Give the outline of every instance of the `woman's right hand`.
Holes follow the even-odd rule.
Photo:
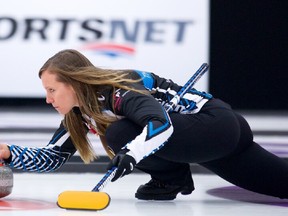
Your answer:
[[[4,160],[9,158],[11,154],[10,150],[7,144],[1,143],[0,144],[0,160]]]

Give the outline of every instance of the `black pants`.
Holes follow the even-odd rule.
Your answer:
[[[265,150],[253,141],[253,136],[250,127],[244,118],[232,110],[229,105],[217,99],[213,99],[206,103],[199,113],[188,115],[173,113],[170,115],[174,128],[174,132],[165,146],[154,154],[141,161],[136,167],[149,174],[154,178],[175,184],[184,182],[185,176],[190,175],[189,163],[197,163],[205,167],[218,175],[224,179],[240,187],[256,192],[282,198],[288,198],[288,163],[282,159]],[[128,142],[135,138],[142,131],[141,127],[127,119],[123,119],[113,123],[107,130],[106,135],[108,144],[116,153]]]

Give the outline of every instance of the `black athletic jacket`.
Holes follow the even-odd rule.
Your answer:
[[[142,82],[133,84],[133,88],[148,90],[151,94],[147,95],[132,91],[117,89],[113,96],[111,91],[107,90],[103,91],[98,99],[104,106],[103,114],[108,115],[115,115],[121,118],[127,118],[143,127],[142,133],[125,146],[130,150],[129,154],[133,156],[137,162],[155,152],[165,145],[166,142],[173,132],[173,126],[167,113],[162,107],[182,88],[170,80],[162,78],[152,73],[140,71],[134,71],[131,75],[132,80],[141,78]],[[46,172],[52,171],[61,167],[76,151],[69,134],[61,123],[47,146],[41,148],[35,147],[30,148],[14,145],[10,145],[11,157],[9,161],[10,166],[15,168],[29,171]],[[197,113],[208,100],[212,98],[210,94],[192,89],[184,95],[178,105],[173,111],[183,114],[190,114]],[[91,117],[89,122],[95,122]]]

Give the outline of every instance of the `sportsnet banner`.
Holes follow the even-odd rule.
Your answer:
[[[0,14],[0,43],[1,51],[0,66],[1,74],[0,97],[44,97],[45,95],[38,77],[38,70],[48,58],[60,50],[69,48],[78,50],[88,57],[96,66],[107,68],[122,69],[136,69],[154,72],[159,75],[173,80],[183,85],[203,62],[208,62],[209,40],[209,0],[156,0],[135,1],[131,0],[63,0],[59,1],[53,0],[22,0],[12,0],[6,1],[0,0],[1,5]],[[206,75],[196,84],[197,88],[206,91],[208,87],[208,76]]]

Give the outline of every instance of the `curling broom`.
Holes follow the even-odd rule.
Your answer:
[[[106,193],[101,191],[106,185],[114,176],[117,169],[118,168],[114,167],[112,169],[107,171],[107,172],[104,176],[94,188],[90,191],[65,191],[58,195],[57,205],[61,208],[67,209],[82,210],[102,210],[106,208],[110,203],[110,196]],[[170,101],[165,107],[166,111],[170,112],[176,107],[180,100],[187,91],[189,91],[200,78],[208,69],[209,67],[207,63],[203,63],[199,69],[195,73],[180,90]]]

